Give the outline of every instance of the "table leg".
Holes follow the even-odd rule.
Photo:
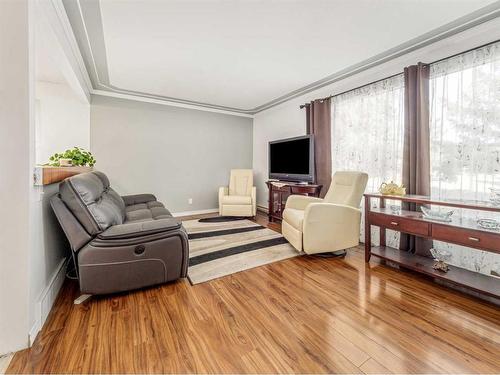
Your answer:
[[[379,228],[380,246],[386,246],[386,228],[381,226]],[[385,208],[385,200],[384,198],[380,198],[380,208]]]
[[[365,197],[365,262],[369,262],[370,261],[371,253],[371,227],[369,219],[370,207],[370,199],[369,197]]]

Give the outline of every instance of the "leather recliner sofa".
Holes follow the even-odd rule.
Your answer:
[[[168,210],[151,194],[121,196],[110,187],[109,180],[103,172],[94,171],[70,177],[60,183],[59,194],[51,198],[51,205],[70,243],[80,285],[81,292],[87,294],[105,294],[126,291],[170,281],[187,276],[189,252],[188,236],[180,221],[174,218]]]

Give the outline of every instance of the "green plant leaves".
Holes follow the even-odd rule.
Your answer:
[[[95,165],[96,161],[91,152],[84,150],[86,149],[80,148],[75,146],[73,149],[69,149],[62,153],[56,153],[48,159],[51,161],[48,164],[52,166],[60,166],[59,159],[71,159],[73,166],[88,166],[92,167]]]

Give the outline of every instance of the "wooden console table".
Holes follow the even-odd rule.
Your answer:
[[[322,188],[322,185],[308,184],[301,184],[293,182],[285,182],[281,181],[275,183],[284,184],[286,185],[280,187],[273,184],[274,181],[267,181],[266,183],[269,189],[268,212],[269,221],[278,220],[282,220],[282,214],[285,207],[286,201],[289,195],[302,195],[318,197]]]
[[[500,212],[500,208],[487,202],[469,201],[436,200],[428,197],[412,195],[400,196],[389,196],[378,193],[364,194],[365,198],[365,261],[369,263],[371,255],[397,264],[402,267],[425,274],[434,278],[443,280],[459,286],[466,287],[479,293],[492,297],[500,298],[500,279],[450,265],[447,273],[432,269],[435,260],[386,246],[385,230],[390,229],[418,236],[456,244],[495,253],[500,253],[500,231],[484,229],[478,226],[475,220],[466,218],[452,218],[452,222],[442,222],[425,219],[421,212],[401,210],[399,214],[392,213],[390,209],[385,207],[385,200],[395,200],[422,205],[436,205],[485,211]],[[371,225],[378,226],[380,230],[380,246],[371,246]],[[380,199],[380,208],[371,208],[371,198]]]

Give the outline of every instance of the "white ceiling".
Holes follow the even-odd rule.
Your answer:
[[[110,84],[121,89],[242,109],[252,109],[397,46],[489,4],[492,0],[289,0],[239,0],[197,0],[100,0],[103,36]]]

